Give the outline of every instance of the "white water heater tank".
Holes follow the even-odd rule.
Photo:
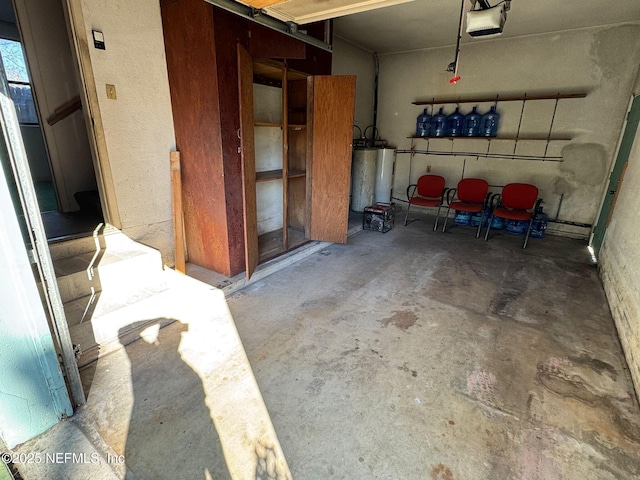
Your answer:
[[[374,204],[375,194],[376,168],[378,149],[374,148],[356,148],[353,152],[352,174],[351,197],[351,210],[358,212],[364,212],[365,207]]]
[[[395,149],[391,148],[380,148],[377,153],[375,191],[375,202],[391,203],[391,199],[393,183],[393,179],[395,156]]]

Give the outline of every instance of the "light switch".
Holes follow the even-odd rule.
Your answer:
[[[106,85],[106,90],[107,98],[110,99],[116,100],[116,90],[115,85],[107,84]]]

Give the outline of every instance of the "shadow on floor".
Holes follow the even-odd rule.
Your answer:
[[[138,330],[134,343],[130,343],[133,338],[129,326],[121,335],[130,362],[133,403],[125,449],[127,471],[126,480],[161,479],[211,479],[222,480],[230,478],[218,434],[212,421],[201,379],[183,359],[179,351],[182,335],[188,332],[188,325],[177,322],[164,329],[159,328],[161,319],[157,323],[137,322]]]

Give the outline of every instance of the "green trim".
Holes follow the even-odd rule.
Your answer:
[[[627,116],[625,128],[613,169],[610,175],[609,183],[607,187],[607,192],[593,234],[591,244],[596,255],[598,255],[603,242],[606,231],[608,221],[616,194],[620,186],[621,177],[629,158],[630,153],[633,145],[640,120],[640,96],[636,96],[633,101],[631,108]]]

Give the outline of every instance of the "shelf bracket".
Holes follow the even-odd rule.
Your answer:
[[[545,148],[544,154],[545,158],[547,154],[550,141],[555,118],[559,101],[560,99],[558,96],[555,101],[554,109],[553,112],[547,137],[547,140]]]
[[[527,98],[526,92],[522,101],[522,107],[520,115],[519,122],[516,135],[516,139],[514,143],[513,155],[514,154],[515,155],[517,150],[518,140],[520,133],[526,103],[527,99],[526,96]]]

